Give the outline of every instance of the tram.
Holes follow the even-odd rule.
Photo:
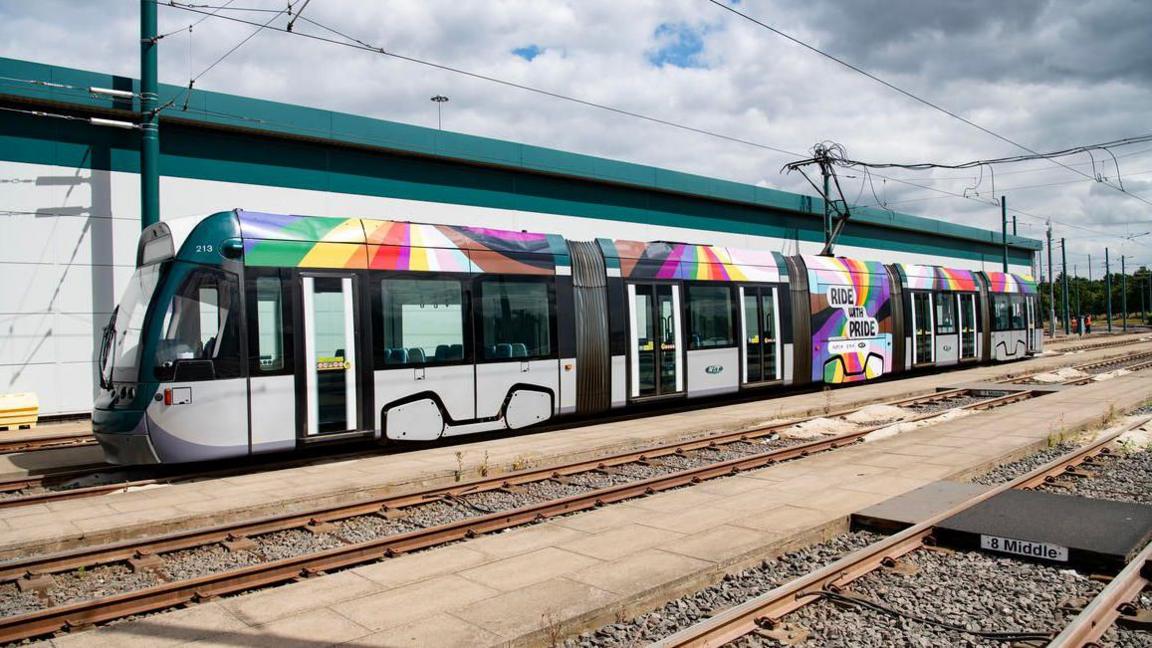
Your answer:
[[[557,418],[741,392],[771,393],[786,386],[856,383],[916,370],[1022,359],[1042,350],[1035,282],[1029,276],[831,257],[803,256],[685,243],[612,240],[571,241],[557,235],[387,220],[327,218],[237,210],[156,223],[141,232],[135,272],[105,331],[100,350],[101,387],[93,409],[93,428],[110,464],[180,463],[285,451],[338,440],[425,441],[473,433],[520,429]]]

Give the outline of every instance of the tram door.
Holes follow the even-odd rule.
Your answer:
[[[1029,295],[1024,297],[1025,316],[1024,323],[1024,344],[1028,346],[1028,353],[1036,353],[1036,297]]]
[[[740,291],[742,310],[741,324],[745,350],[743,373],[743,383],[750,384],[777,380],[781,377],[778,328],[779,324],[776,303],[776,289],[771,287],[741,286]]]
[[[302,339],[304,411],[302,431],[305,438],[359,430],[359,361],[357,345],[357,287],[355,277],[350,275],[306,275],[301,278],[303,335]]]
[[[974,360],[977,356],[976,295],[972,293],[959,293],[960,361]]]
[[[932,295],[926,292],[911,292],[912,302],[913,338],[913,366],[926,365],[933,363],[934,342],[933,337],[933,318]]]
[[[630,330],[631,398],[643,398],[677,394],[684,391],[681,347],[680,286],[665,284],[629,284],[628,289],[631,312]]]

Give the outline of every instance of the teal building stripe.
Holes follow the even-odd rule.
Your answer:
[[[821,201],[812,197],[645,166],[304,107],[195,90],[186,113],[176,105],[161,116],[161,174],[170,176],[439,202],[776,237],[791,240],[822,242]],[[137,133],[6,112],[0,114],[0,160],[138,173]],[[860,210],[845,230],[839,244],[941,255],[1000,263],[1000,233],[882,210]],[[0,78],[0,104],[50,106],[56,109],[113,116],[134,107],[130,102],[89,96],[87,86],[136,89],[135,79],[0,58],[0,77],[49,81],[82,89],[43,87]],[[1027,266],[1041,245],[1038,240],[1009,236],[1009,261]],[[161,86],[161,105],[184,89]]]

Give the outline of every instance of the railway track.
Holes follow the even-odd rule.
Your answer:
[[[1148,625],[1147,612],[1141,617],[1139,607],[1133,603],[1152,583],[1152,542],[1141,552],[1048,644],[1048,648],[1080,648],[1088,646],[1100,646],[1100,641],[1108,630],[1119,621],[1132,621]]]
[[[89,433],[71,433],[48,436],[24,438],[20,439],[4,440],[0,439],[0,454],[32,451],[62,449],[93,445],[97,443],[94,437]]]
[[[377,498],[349,505],[324,507],[302,512],[23,559],[0,564],[0,587],[8,587],[10,596],[35,597],[41,608],[0,619],[0,641],[17,641],[218,596],[293,580],[304,576],[384,558],[687,485],[850,445],[889,424],[866,425],[853,431],[806,441],[783,441],[777,434],[815,416],[753,430],[618,454],[610,457],[536,469],[398,496]],[[119,594],[51,604],[56,579],[112,566],[122,578],[146,585]],[[285,534],[294,534],[309,547],[301,552],[271,560],[255,560],[186,578],[172,577],[172,572],[205,562],[201,555],[253,555],[279,546]],[[962,408],[974,410],[992,408],[1032,397],[1033,392],[1021,391],[966,403]],[[923,397],[892,401],[892,406],[969,397],[967,390],[952,390]],[[910,415],[903,423],[938,417],[940,411]],[[0,609],[12,609],[13,602],[0,600]],[[375,531],[365,536],[361,532],[369,526]]]
[[[1144,336],[1136,338],[1129,337],[1117,340],[1110,340],[1092,343],[1087,343],[1073,344],[1067,347],[1061,346],[1058,349],[1055,344],[1051,342],[1047,345],[1052,351],[1063,353],[1086,351],[1122,346],[1139,342]]]
[[[97,443],[90,433],[70,433],[41,437],[25,438],[9,440],[0,440],[0,454],[70,448],[94,445]],[[1140,338],[1135,338],[1079,345],[1060,350],[1063,354],[1071,351],[1090,350],[1135,344],[1141,342]],[[0,482],[0,492],[4,492],[4,484]],[[1152,356],[1152,353],[1141,355]]]
[[[786,616],[820,600],[851,600],[847,590],[854,581],[885,568],[900,568],[902,557],[932,546],[935,525],[1007,490],[1037,488],[1109,453],[1112,444],[1123,434],[1152,420],[1151,416],[1144,416],[1122,429],[1066,454],[1025,474],[977,495],[922,522],[857,551],[821,568],[673,634],[654,644],[660,648],[697,648],[722,646],[750,636],[773,636],[774,631],[783,630]],[[1152,544],[1145,550],[1101,592],[1053,641],[1052,646],[1085,646],[1098,639],[1115,620],[1133,611],[1129,602],[1147,586],[1152,567]],[[1012,636],[1016,640],[1047,641],[1053,635],[1029,636],[1023,632]]]
[[[0,509],[105,495],[132,489],[173,483],[216,478],[252,472],[251,467],[202,470],[197,472],[139,478],[131,478],[131,469],[127,477],[104,483],[81,486],[72,485],[77,481],[112,472],[123,474],[125,470],[113,470],[106,466],[86,466],[71,470],[63,470],[42,474],[0,479]],[[1122,367],[1134,371],[1152,366],[1152,351],[1132,356],[1125,356],[1075,365],[1071,368],[1081,372],[1097,372]],[[890,404],[911,407],[923,413],[940,408],[939,404],[956,397],[964,390],[947,390],[924,396],[894,401]],[[304,465],[318,461],[327,461],[354,458],[366,454],[361,451],[319,458],[293,459],[261,466],[259,470],[273,470]],[[1000,383],[1023,384],[1055,384],[1032,382],[1032,378],[1042,372],[1001,380]],[[1080,385],[1092,382],[1093,376],[1089,375],[1062,382],[1066,385]],[[847,415],[861,407],[825,415],[834,417]]]
[[[1056,370],[1052,372],[1038,372],[1023,376],[1007,379],[1001,382],[1020,385],[1037,384],[1061,384],[1070,386],[1087,384],[1093,382],[1099,374],[1122,369],[1132,372],[1139,371],[1152,367],[1152,352],[1144,352],[1131,355],[1115,357],[1076,365],[1066,368],[1085,375],[1061,381],[1057,383],[1040,381],[1037,377],[1046,374],[1058,374],[1060,370]]]

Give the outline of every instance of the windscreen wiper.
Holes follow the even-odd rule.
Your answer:
[[[110,356],[115,334],[115,322],[120,306],[116,306],[111,315],[108,324],[104,327],[100,346],[100,350],[98,358],[98,371],[100,387],[104,389],[112,389],[111,376],[112,367],[105,367]]]

